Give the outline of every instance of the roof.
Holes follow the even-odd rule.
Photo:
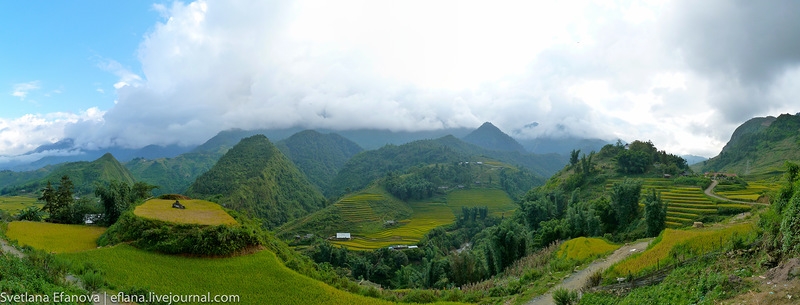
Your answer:
[[[351,238],[351,234],[349,233],[336,233],[336,238]]]

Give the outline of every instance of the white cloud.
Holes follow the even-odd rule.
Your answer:
[[[690,1],[561,1],[557,2],[475,1],[306,1],[288,2],[208,0],[151,7],[164,18],[144,37],[136,53],[142,66],[137,73],[113,60],[103,59],[100,67],[118,76],[115,105],[104,114],[96,113],[65,125],[64,135],[93,148],[111,145],[138,147],[150,144],[198,144],[222,129],[302,126],[339,129],[382,128],[397,130],[419,130],[452,127],[476,127],[487,120],[519,136],[575,136],[649,140],[671,152],[715,155],[738,124],[753,116],[791,112],[800,79],[795,40],[777,41],[772,38],[759,38],[766,53],[758,52],[742,38],[729,40],[709,32],[721,28],[726,35],[748,29],[743,37],[755,37],[790,24],[797,10],[780,10],[781,5],[771,6],[712,1],[697,5]],[[782,12],[780,18],[764,23],[747,16],[769,16],[774,9]],[[533,122],[540,123],[534,128],[521,128]]]
[[[96,108],[91,108],[78,114],[57,112],[59,113],[39,114],[28,114],[18,118],[0,118],[0,156],[11,156],[25,153],[34,149],[41,145],[53,143],[65,138],[65,129],[70,125],[87,121],[96,121],[101,120],[104,112]]]
[[[40,89],[39,81],[33,81],[25,83],[19,83],[14,85],[11,95],[20,98],[20,100],[25,100],[29,92]]]

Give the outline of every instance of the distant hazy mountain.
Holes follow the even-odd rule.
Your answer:
[[[116,180],[132,184],[134,179],[130,172],[112,155],[108,153],[91,162],[85,161],[65,163],[60,165],[50,166],[36,171],[28,172],[16,173],[16,183],[6,185],[2,185],[2,194],[15,194],[34,193],[38,191],[46,185],[47,181],[57,183],[63,175],[68,175],[74,184],[76,194],[91,194],[94,190],[94,185],[96,182]],[[3,172],[6,174],[12,174],[12,172]]]
[[[744,175],[780,172],[784,170],[784,162],[791,160],[795,161],[800,160],[800,115],[782,114],[776,118],[771,116],[753,118],[739,126],[733,133],[730,140],[724,147],[719,155],[693,166],[694,171],[730,172]]]
[[[583,153],[588,154],[592,151],[599,152],[602,147],[610,143],[604,140],[598,139],[591,139],[571,137],[561,138],[545,138],[525,139],[518,139],[518,142],[524,146],[527,151],[539,154],[555,153],[563,155],[568,155],[573,150],[579,150]]]
[[[116,159],[122,162],[126,162],[136,158],[147,158],[149,159],[173,157],[189,151],[194,148],[175,145],[164,146],[154,145],[149,145],[142,148],[134,149],[115,147],[93,150],[83,149],[75,146],[74,140],[70,139],[65,139],[55,143],[43,145],[31,151],[17,157],[16,159],[23,160],[0,164],[0,169],[5,169],[17,171],[29,171],[41,168],[45,166],[69,162],[90,161],[99,158],[108,153],[114,155]]]
[[[492,150],[503,151],[514,151],[525,152],[525,148],[514,139],[503,132],[499,128],[488,122],[486,122],[477,129],[462,138],[466,142],[474,144],[478,146]]]
[[[708,160],[708,158],[700,156],[692,155],[682,155],[681,157],[685,159],[686,160],[688,165],[692,165]]]
[[[273,228],[324,207],[326,200],[322,195],[291,162],[263,135],[255,135],[242,140],[232,148],[208,171],[199,176],[185,193],[192,197],[203,198],[220,203],[224,206],[261,219],[266,226]]]
[[[288,138],[280,141],[275,144],[305,175],[311,183],[317,186],[324,194],[329,195],[330,191],[330,183],[339,171],[350,158],[362,151],[362,148],[355,143],[335,133],[323,134],[313,130],[307,130],[295,134]]]

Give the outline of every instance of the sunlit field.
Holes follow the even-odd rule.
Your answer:
[[[34,248],[49,252],[60,253],[83,251],[97,248],[97,239],[105,232],[106,228],[93,226],[58,224],[41,222],[15,221],[8,224],[6,235],[10,240],[15,240],[21,245],[28,245]]]

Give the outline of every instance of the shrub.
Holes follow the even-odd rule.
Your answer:
[[[415,290],[410,291],[403,297],[402,302],[407,303],[431,303],[436,301],[436,297],[434,293],[429,290]]]
[[[83,287],[88,291],[94,292],[98,290],[106,284],[100,272],[92,270],[84,273],[80,278],[83,283]]]
[[[261,244],[258,237],[259,229],[248,224],[229,226],[225,225],[209,226],[190,224],[178,224],[143,218],[135,216],[132,212],[127,212],[99,238],[98,244],[104,246],[124,242],[129,242],[136,247],[146,250],[170,254],[189,254],[211,256],[218,256],[231,255],[248,247]]]
[[[604,271],[605,270],[595,270],[587,279],[585,284],[584,285],[584,289],[587,289],[599,286],[602,281],[602,275]]]
[[[34,206],[29,206],[18,213],[16,217],[18,220],[37,221],[35,222],[42,221],[44,213],[38,207]]]
[[[553,291],[552,296],[555,304],[560,305],[566,305],[577,304],[579,299],[577,291],[571,290],[564,288],[558,288]]]

